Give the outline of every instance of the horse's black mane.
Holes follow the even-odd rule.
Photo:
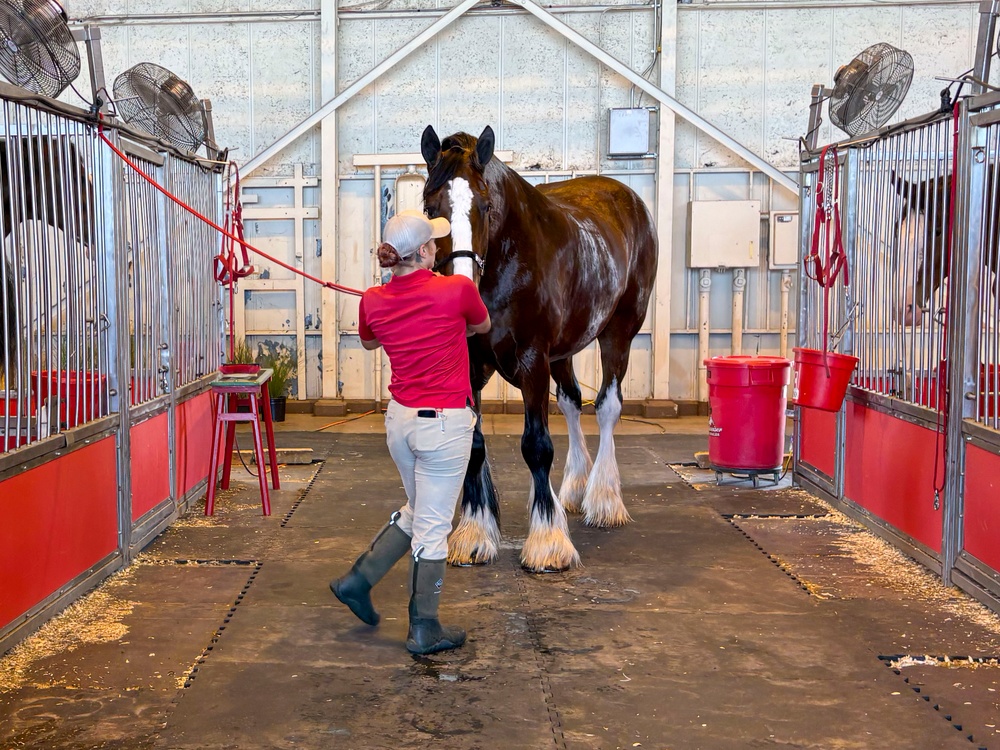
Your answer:
[[[442,188],[449,180],[453,179],[462,165],[468,160],[482,173],[483,165],[479,164],[475,149],[476,139],[467,133],[457,133],[445,138],[441,145],[441,155],[435,164],[429,166],[428,180],[425,186],[425,193],[430,193]]]

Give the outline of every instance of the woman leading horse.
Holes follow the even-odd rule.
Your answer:
[[[521,556],[522,565],[532,571],[562,570],[579,564],[579,556],[569,536],[565,511],[582,512],[586,524],[602,527],[619,526],[631,520],[622,500],[613,433],[622,409],[621,385],[627,369],[631,342],[644,321],[657,266],[657,235],[649,212],[639,196],[617,180],[593,175],[534,187],[494,157],[494,133],[488,125],[478,139],[461,132],[441,140],[430,125],[423,132],[421,149],[429,171],[423,199],[428,216],[449,218],[453,234],[439,243],[437,268],[466,275],[475,280],[492,319],[492,331],[470,339],[471,376],[478,409],[481,390],[495,371],[522,391],[525,417],[520,450],[532,476],[529,491],[530,528]],[[471,458],[463,489],[462,518],[449,543],[451,564],[487,563],[498,556],[499,507],[488,465],[481,426],[477,424]],[[571,358],[596,339],[599,343],[603,378],[595,404],[601,440],[596,460],[591,461],[580,424],[582,398]],[[570,443],[563,481],[558,495],[549,484],[554,451],[548,428],[549,378],[555,379],[557,404],[568,422]]]

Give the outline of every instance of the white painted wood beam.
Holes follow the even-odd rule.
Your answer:
[[[548,11],[531,0],[511,0],[572,42],[654,98],[700,130],[728,148],[777,183],[797,196],[799,188],[797,183],[772,164],[761,157],[658,87],[565,24]]]
[[[320,122],[328,115],[333,113],[343,104],[425,44],[481,0],[463,0],[461,2],[398,50],[347,87],[339,94],[329,100],[317,110],[239,168],[242,176],[247,176],[294,141]],[[335,33],[335,23],[331,31]]]

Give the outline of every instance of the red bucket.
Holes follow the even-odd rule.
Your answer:
[[[710,465],[718,471],[779,471],[783,462],[785,426],[786,391],[791,363],[785,358],[738,355],[714,357],[703,361],[707,369],[710,409],[708,452]]]
[[[794,348],[796,377],[793,399],[797,406],[835,412],[839,411],[843,403],[852,374],[859,360],[854,356],[798,347]]]

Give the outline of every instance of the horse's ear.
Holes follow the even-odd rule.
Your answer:
[[[440,140],[432,125],[428,125],[423,132],[421,139],[421,152],[428,167],[433,166],[438,160],[440,153]]]
[[[481,166],[485,168],[493,156],[495,141],[495,137],[494,132],[488,124],[482,132],[477,141],[476,147],[477,157]]]
[[[890,180],[896,192],[907,201],[912,203],[916,198],[918,208],[923,210],[923,196],[917,185],[897,176],[894,170],[890,170]]]

